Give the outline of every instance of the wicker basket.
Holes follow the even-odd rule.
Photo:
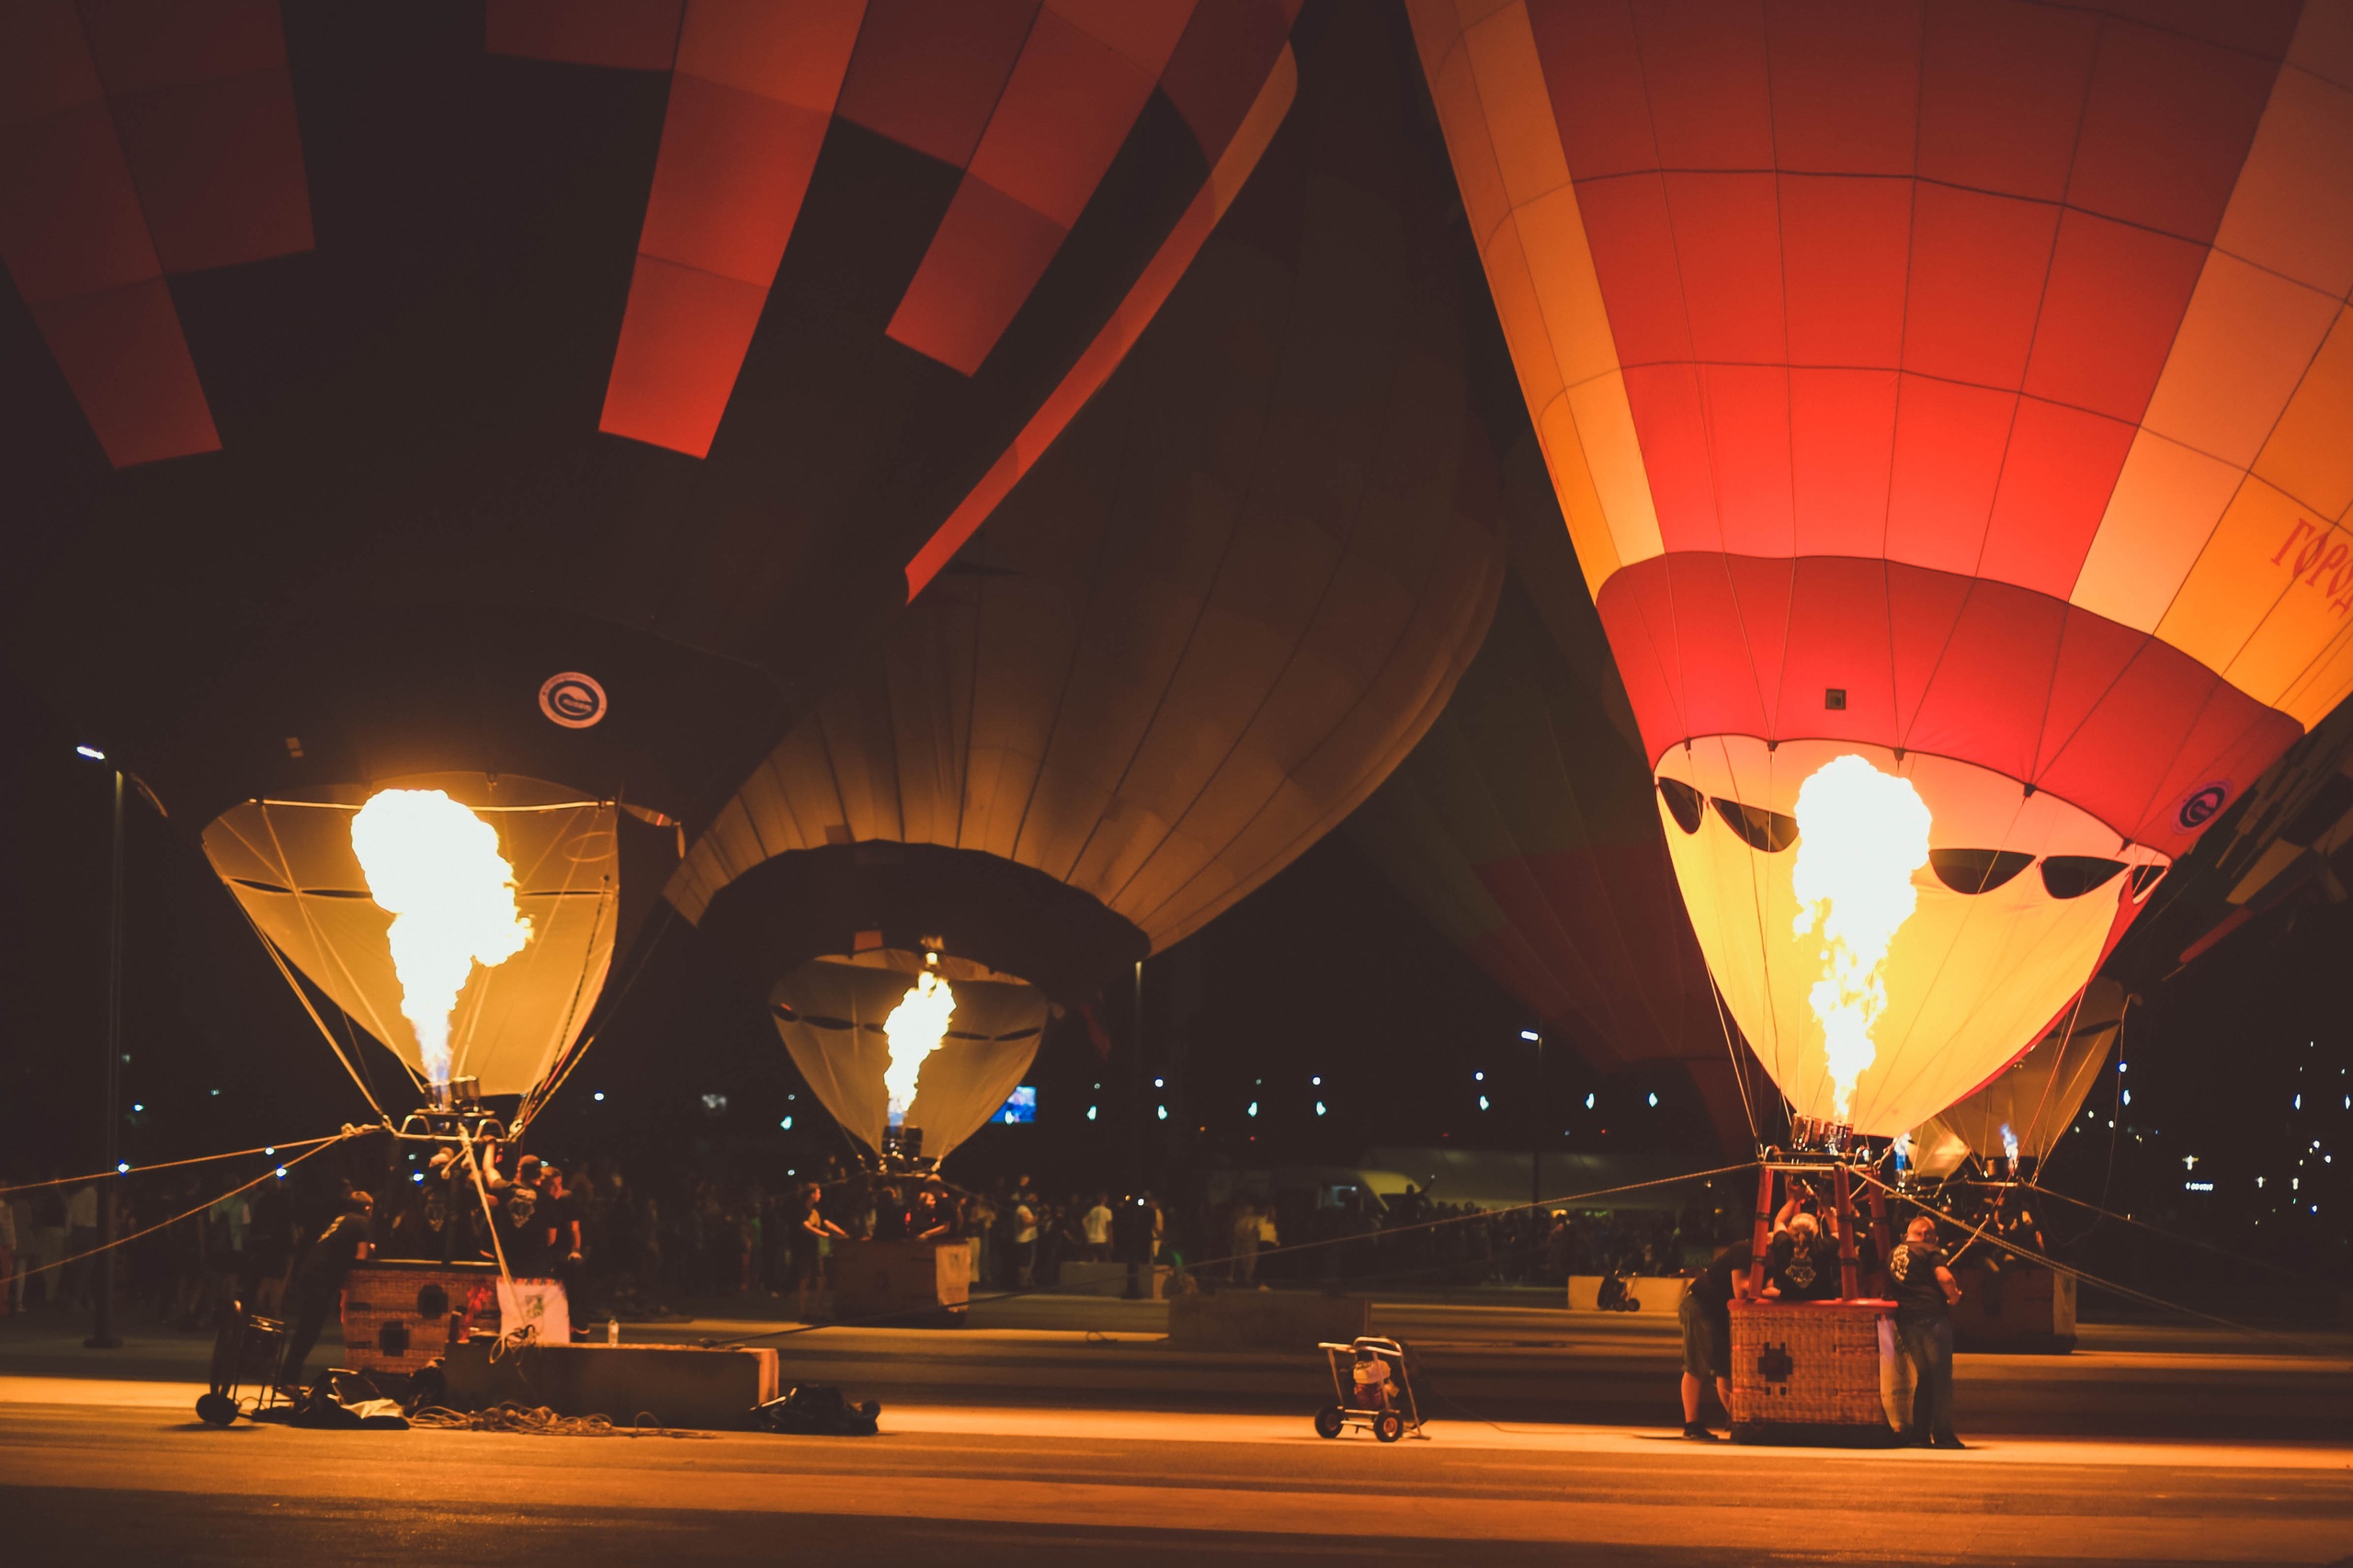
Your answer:
[[[496,1266],[486,1263],[451,1263],[376,1260],[356,1266],[347,1279],[340,1315],[346,1352],[337,1364],[361,1371],[414,1374],[445,1355],[449,1345],[461,1340],[470,1327],[495,1327],[499,1321]]]
[[[1864,1447],[1892,1444],[1895,1435],[1887,1412],[1898,1369],[1890,1301],[1857,1300],[1802,1303],[1732,1303],[1732,1385],[1733,1439],[1743,1442],[1816,1444]]]

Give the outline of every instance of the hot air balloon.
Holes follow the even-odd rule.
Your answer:
[[[938,1162],[965,1142],[1005,1106],[1037,1056],[1051,1005],[1036,987],[969,960],[879,950],[804,963],[778,982],[771,1011],[795,1066],[826,1110],[872,1154],[901,1153]]]
[[[2353,40],[2325,6],[2272,4],[2186,11],[2164,26],[2118,8],[1897,4],[1414,3],[1408,7],[1464,200],[1561,505],[1638,720],[1668,846],[1697,937],[1733,1015],[1801,1119],[1895,1136],[1984,1082],[2069,1005],[2123,926],[2203,827],[2348,688],[2353,380]]]
[[[0,152],[0,361],[15,551],[1,617],[12,662],[196,835],[275,953],[432,1081],[529,1089],[576,1048],[604,976],[687,841],[855,648],[878,632],[1119,362],[1264,150],[1292,97],[1288,8],[1273,0],[1163,0],[1130,6],[820,0],[786,6],[671,0],[296,11],[245,2],[171,8],[37,0],[0,17],[14,132]],[[448,871],[410,886],[419,855]]]
[[[1514,519],[1512,565],[1483,646],[1425,739],[1348,822],[1348,835],[1418,909],[1545,1023],[1548,1039],[1572,1044],[1604,1071],[1674,1062],[1689,1074],[1724,1147],[1745,1153],[1756,1133],[1741,1075],[1747,1063],[1714,996],[1657,827],[1650,775],[1607,647],[1532,444],[1515,450],[1506,467],[1506,508]]]
[[[1921,1125],[1911,1133],[1910,1167],[1922,1176],[1939,1177],[1954,1175],[1972,1155],[1990,1165],[1999,1159],[2012,1175],[2046,1162],[2053,1147],[2075,1122],[2120,1033],[2127,999],[2122,985],[2104,978],[2090,982],[2079,1005],[2068,1008],[2038,1042],[1985,1085]]]
[[[1411,45],[1376,14],[1338,7],[1302,43],[1300,102],[1257,172],[1125,364],[860,669],[775,748],[690,852],[668,895],[782,1009],[806,1012],[789,977],[802,964],[871,951],[971,960],[1073,1008],[1258,886],[1347,815],[1423,733],[1478,645],[1502,566],[1492,458],[1469,394],[1468,283],[1439,217],[1449,200],[1444,165],[1414,147]]]

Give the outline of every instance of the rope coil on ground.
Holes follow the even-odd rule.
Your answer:
[[[563,1415],[545,1406],[529,1407],[510,1402],[472,1412],[460,1412],[438,1405],[421,1408],[408,1417],[412,1426],[435,1430],[458,1430],[548,1437],[659,1437],[707,1440],[713,1433],[661,1426],[649,1412],[640,1412],[629,1426],[616,1426],[609,1416],[599,1414],[579,1416]]]

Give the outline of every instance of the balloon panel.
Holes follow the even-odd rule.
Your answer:
[[[912,605],[885,644],[775,748],[704,835],[668,889],[673,903],[708,930],[736,923],[746,904],[776,902],[779,860],[846,856],[877,882],[926,864],[941,869],[936,901],[944,910],[980,857],[1051,880],[1156,950],[1182,938],[1273,875],[1353,809],[1420,737],[1476,650],[1503,567],[1494,460],[1472,401],[1465,283],[1440,218],[1450,201],[1442,173],[1414,154],[1410,58],[1375,14],[1340,10],[1302,49],[1300,98],[1260,166],[1124,363],[1009,494],[964,554]],[[1006,910],[983,949],[961,934],[947,943],[1080,1002],[1142,954],[1102,943],[1103,963],[1010,949],[1009,935],[1036,923],[1027,908]],[[914,934],[946,934],[947,915]]]
[[[335,792],[345,799],[311,801],[249,801],[217,817],[202,835],[208,859],[260,932],[296,970],[414,1072],[423,1071],[416,1032],[402,1012],[403,990],[392,960],[389,934],[392,916],[368,895],[368,882],[350,844],[356,809],[379,788],[442,790],[496,828],[500,852],[514,870],[517,906],[533,929],[523,950],[494,968],[475,966],[451,1013],[452,1074],[478,1078],[484,1094],[521,1094],[535,1086],[581,1034],[610,968],[616,925],[620,865],[613,805],[578,800],[537,781],[459,775],[428,775]]]
[[[1558,496],[1655,767],[1740,736],[1761,756],[1827,736],[1886,765],[1928,753],[1986,776],[1939,808],[1961,816],[2025,796],[2065,803],[2109,858],[2168,861],[2353,685],[2353,473],[2341,439],[2353,379],[2345,303],[2353,271],[2353,39],[2327,6],[2279,3],[2206,11],[2177,28],[2097,12],[1860,5],[1412,4],[1408,8],[1465,205]],[[1920,990],[1919,951],[1969,953],[1970,981],[1893,1000],[1881,1041],[1938,1069],[1864,1080],[1871,1128],[1893,1133],[2018,1049],[2085,977],[2133,905],[2105,888],[2061,912],[2028,879],[1985,893],[1948,930],[1949,890],[1929,885],[1892,960],[1902,993]],[[1758,915],[1775,862],[1714,817],[1670,845],[1703,949],[1801,1111],[1820,1098],[1800,1000],[1813,986],[1779,906]],[[1733,805],[1768,809],[1743,780]]]
[[[892,951],[856,960],[828,959],[803,964],[777,983],[770,994],[771,1015],[797,1068],[820,1102],[847,1131],[878,1153],[883,1145],[890,1105],[883,1076],[892,1061],[883,1025],[902,1002],[922,964],[915,954]],[[971,968],[949,961],[947,970],[956,1006],[941,1045],[925,1059],[905,1120],[923,1131],[923,1153],[931,1160],[943,1157],[989,1121],[1028,1073],[1042,1038],[1049,1004],[1037,989],[1008,978],[962,978]]]

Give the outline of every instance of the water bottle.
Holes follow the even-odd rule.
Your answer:
[[[608,1317],[606,1343],[608,1346],[618,1346],[620,1343],[620,1334],[617,1317]]]

